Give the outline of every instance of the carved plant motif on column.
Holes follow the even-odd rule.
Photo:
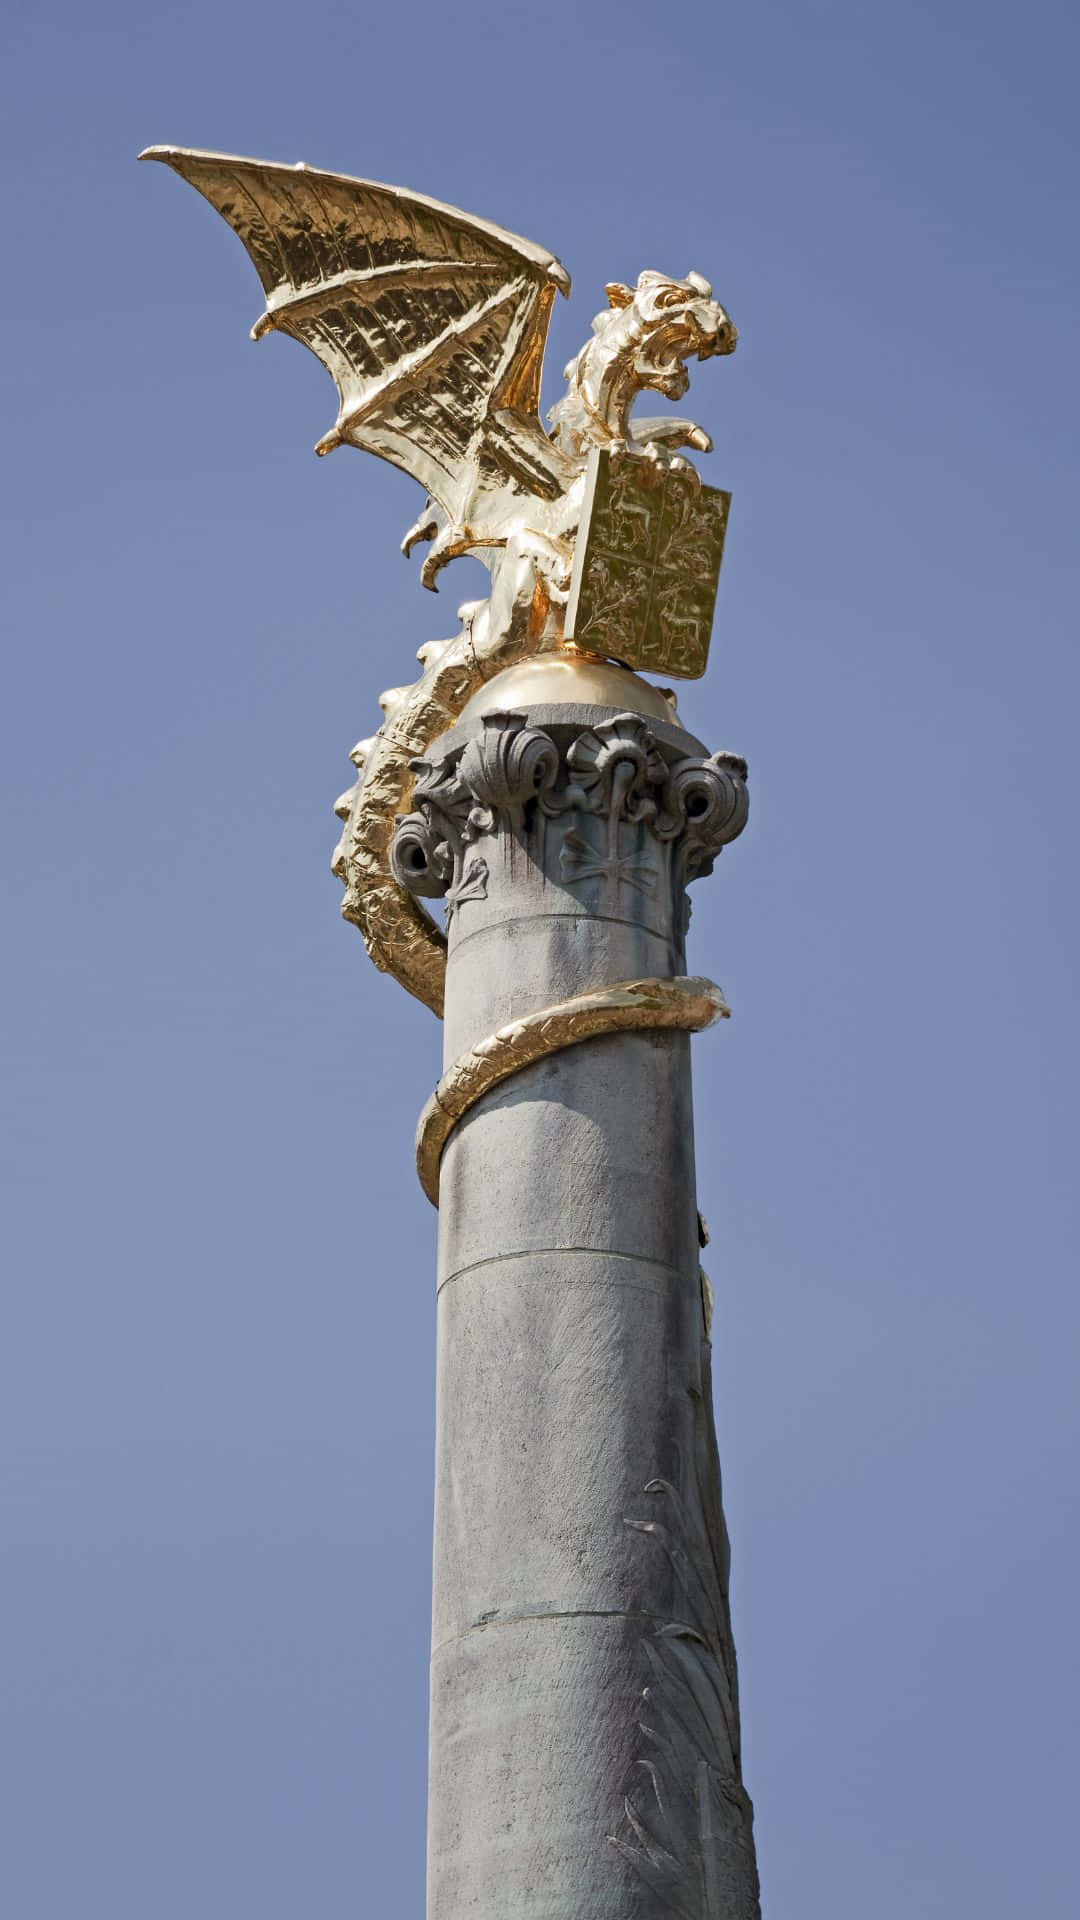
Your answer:
[[[593,878],[606,876],[614,907],[620,885],[627,884],[649,894],[655,891],[658,875],[654,862],[623,856],[620,846],[621,824],[651,823],[659,812],[656,791],[668,771],[648,725],[638,715],[624,714],[581,732],[571,743],[566,756],[569,784],[560,792],[541,801],[546,811],[553,813],[577,812],[607,817],[607,849],[598,851],[575,827],[568,828],[559,857],[563,876],[570,885]]]
[[[623,883],[652,893],[659,874],[653,862],[630,859],[621,852],[621,825],[647,825],[660,843],[679,842],[673,878],[677,888],[710,871],[715,855],[744,829],[748,810],[745,760],[724,751],[703,759],[688,757],[669,766],[644,718],[627,713],[580,732],[565,754],[569,782],[559,790],[542,792],[539,804],[552,816],[570,813],[607,816],[607,848],[602,853],[574,825],[567,829],[559,860],[568,885],[605,875],[614,895]]]
[[[482,855],[476,854],[464,861],[460,878],[448,889],[445,896],[446,924],[448,930],[456,910],[466,902],[486,899],[489,874],[488,863]]]
[[[547,734],[527,726],[523,716],[509,713],[485,715],[480,729],[459,756],[436,764],[416,760],[411,767],[416,776],[413,812],[398,819],[391,849],[391,863],[396,880],[415,895],[445,898],[447,929],[457,911],[468,902],[486,898],[489,873],[487,858],[473,847],[481,837],[494,833],[502,820],[512,832],[522,832],[527,804],[555,783],[559,767],[558,749]]]
[[[543,731],[528,726],[523,715],[507,712],[493,712],[482,717],[480,730],[467,744],[458,763],[460,776],[479,807],[487,809],[489,817],[479,831],[492,831],[495,812],[506,814],[512,827],[520,827],[527,802],[553,787],[559,771],[559,753],[554,741]]]
[[[707,1363],[701,1391],[695,1394],[696,1429],[694,1471],[682,1474],[683,1493],[667,1480],[656,1478],[645,1487],[664,1517],[626,1520],[625,1525],[653,1540],[669,1558],[685,1617],[667,1622],[643,1642],[651,1676],[643,1692],[639,1727],[644,1748],[624,1796],[624,1821],[611,1841],[663,1903],[661,1910],[682,1920],[760,1920],[759,1889],[752,1837],[753,1806],[742,1783],[736,1663],[728,1604],[729,1554],[711,1409],[711,1385]]]

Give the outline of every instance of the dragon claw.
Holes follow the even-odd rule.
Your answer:
[[[702,484],[701,478],[693,464],[683,456],[662,445],[650,438],[639,450],[652,467],[656,483],[668,473],[683,475],[691,487],[692,492],[696,496],[700,493]]]
[[[691,491],[695,497],[700,494],[702,485],[701,478],[693,464],[682,456],[676,455],[669,461],[669,471],[684,475],[691,487]]]
[[[401,552],[407,559],[416,545],[434,540],[439,532],[439,519],[432,509],[432,503],[429,499],[424,510],[407,531],[401,543]]]

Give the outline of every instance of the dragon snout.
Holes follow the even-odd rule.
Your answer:
[[[697,357],[702,360],[711,357],[728,354],[734,351],[738,340],[737,329],[723,309],[716,306],[710,318],[710,323],[704,330],[704,338]]]

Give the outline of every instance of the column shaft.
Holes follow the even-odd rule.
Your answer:
[[[439,1233],[437,1439],[429,1815],[429,1920],[660,1920],[749,1920],[758,1912],[749,1804],[741,1784],[735,1668],[727,1611],[727,1557],[713,1429],[695,1190],[689,1035],[644,1031],[588,1041],[545,1057],[484,1096],[453,1130],[442,1159]],[[589,709],[497,719],[446,737],[441,760],[418,783],[419,812],[398,833],[447,878],[453,853],[446,1002],[447,1063],[510,1019],[607,983],[683,972],[684,875],[698,809],[680,816],[670,785],[705,753],[687,734],[611,712]]]

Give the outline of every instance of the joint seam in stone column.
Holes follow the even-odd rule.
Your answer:
[[[485,1257],[467,1264],[447,1275],[437,1283],[437,1295],[447,1285],[483,1267],[518,1260],[578,1254],[655,1267],[679,1280],[683,1275],[683,1269],[677,1265],[645,1255],[600,1247],[571,1245],[527,1248]],[[627,1281],[606,1281],[599,1278],[594,1278],[585,1283],[579,1281],[574,1284],[609,1285],[613,1284],[651,1293],[660,1293],[660,1288]]]
[[[552,911],[536,914],[524,914],[511,918],[507,916],[456,938],[453,953],[448,964],[452,965],[456,956],[469,942],[494,932],[500,932],[508,926],[532,926],[542,921],[561,920],[592,924],[598,923],[625,926],[636,932],[643,932],[669,949],[675,949],[678,943],[669,935],[644,922],[612,914]]]

